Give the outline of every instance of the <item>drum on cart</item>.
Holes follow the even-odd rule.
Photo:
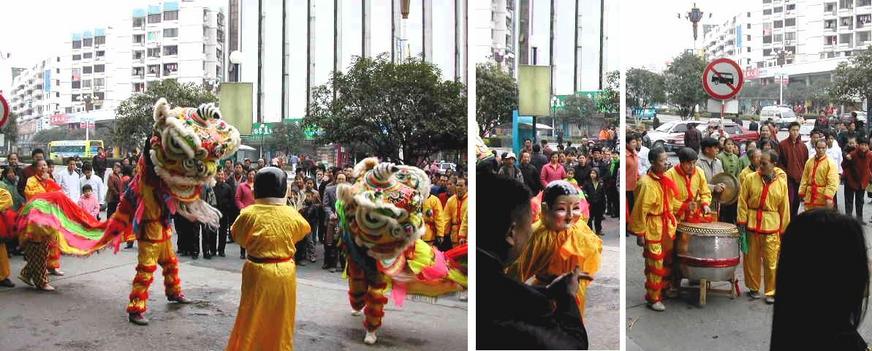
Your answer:
[[[706,296],[708,292],[728,294],[731,298],[735,298],[738,293],[738,285],[735,272],[740,261],[739,234],[737,227],[733,224],[721,222],[697,223],[684,222],[678,225],[677,229],[679,233],[675,248],[682,276],[692,283],[699,281],[700,305],[705,305]],[[730,281],[730,290],[720,289],[710,290],[710,282]]]

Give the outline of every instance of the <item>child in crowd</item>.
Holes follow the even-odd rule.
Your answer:
[[[78,202],[78,206],[99,220],[100,208],[98,200],[93,191],[93,188],[88,183],[82,187],[82,193]]]

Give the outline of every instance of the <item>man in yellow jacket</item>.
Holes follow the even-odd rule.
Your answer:
[[[646,287],[646,298],[648,307],[656,311],[664,311],[665,307],[662,302],[661,290],[670,286],[669,278],[671,271],[672,242],[674,238],[677,224],[673,206],[678,190],[674,181],[665,175],[667,164],[667,156],[663,148],[658,147],[650,150],[648,156],[651,166],[647,174],[638,180],[635,192],[635,201],[628,224],[628,229],[637,236],[637,244],[644,247]]]
[[[707,214],[710,212],[709,206],[712,199],[711,191],[706,178],[702,169],[696,165],[698,157],[697,153],[693,149],[687,148],[682,148],[677,153],[679,158],[680,164],[672,168],[665,172],[665,176],[671,179],[676,185],[678,190],[678,194],[673,200],[675,215],[679,222],[684,221],[691,217]]]
[[[776,173],[778,156],[773,150],[763,152],[758,172],[752,173],[745,177],[739,192],[737,225],[748,232],[749,249],[744,258],[745,283],[750,291],[749,295],[755,299],[759,299],[760,277],[761,263],[765,287],[765,301],[769,304],[774,303],[777,262],[780,249],[780,236],[786,228],[790,221],[790,207],[788,199],[787,178]]]
[[[823,207],[832,208],[834,205],[834,197],[839,186],[840,180],[838,166],[826,153],[828,147],[825,140],[818,140],[815,144],[815,154],[814,158],[807,160],[805,164],[801,180],[798,194],[803,200],[805,210]]]
[[[423,210],[425,226],[425,232],[422,238],[422,240],[433,246],[435,238],[442,237],[444,233],[440,233],[439,219],[443,211],[442,205],[437,196],[430,194],[423,204]]]
[[[436,234],[441,238],[447,235],[450,239],[453,247],[466,243],[468,230],[467,219],[467,186],[465,178],[459,177],[455,184],[455,194],[449,198],[441,214],[438,218],[440,218],[439,227],[441,231]]]

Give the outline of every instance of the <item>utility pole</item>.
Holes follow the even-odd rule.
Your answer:
[[[310,116],[310,106],[312,98],[312,93],[313,79],[315,60],[315,23],[314,4],[313,0],[307,0],[307,60],[306,83],[306,115]]]
[[[258,0],[258,46],[257,53],[258,51],[257,76],[257,94],[256,119],[257,123],[263,123],[262,110],[262,103],[263,93],[262,88],[263,84],[262,80],[263,76],[263,0]]]
[[[288,57],[287,52],[288,46],[287,37],[287,1],[282,1],[282,66],[282,81],[281,112],[280,123],[282,123],[284,119],[288,117],[287,111],[288,105]]]

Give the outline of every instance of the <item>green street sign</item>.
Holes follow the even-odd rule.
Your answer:
[[[270,123],[253,123],[252,126],[251,136],[268,136],[272,134],[272,129],[273,129]]]
[[[561,111],[565,108],[565,102],[570,95],[556,95],[552,97],[551,104],[551,108],[554,113]],[[595,90],[593,91],[578,91],[574,94],[577,96],[584,96],[590,99],[596,103],[602,92],[601,90]]]

